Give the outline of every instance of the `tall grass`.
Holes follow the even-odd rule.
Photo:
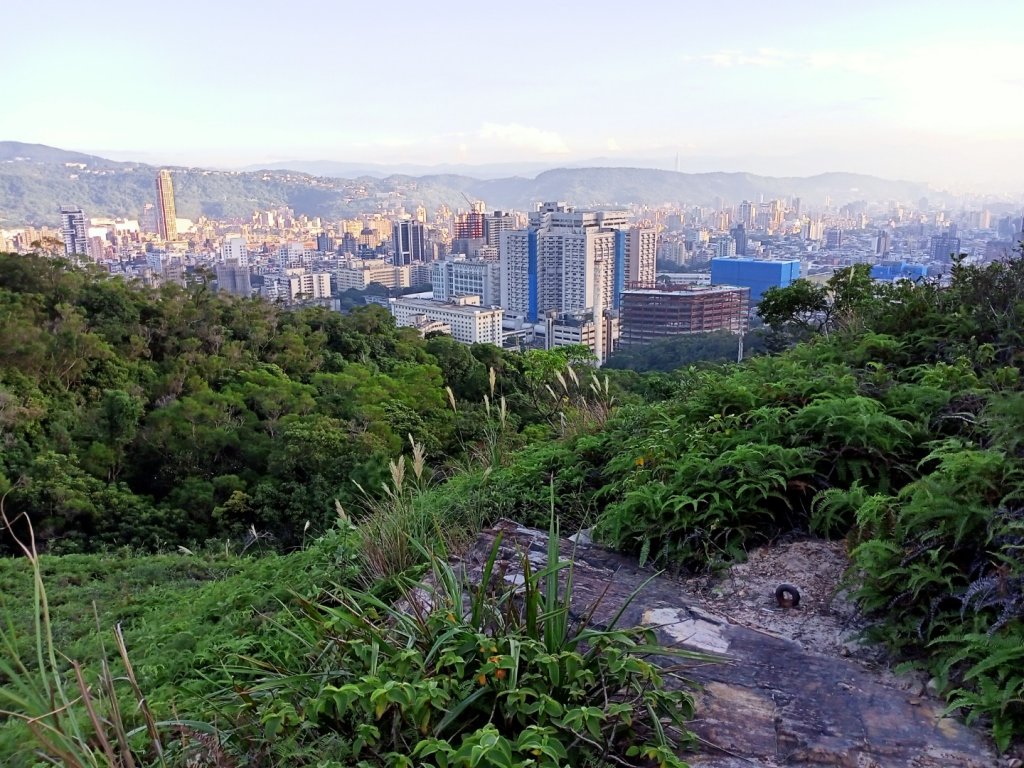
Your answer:
[[[0,521],[31,570],[33,581],[34,630],[28,659],[15,630],[12,615],[4,610],[4,628],[0,629],[0,715],[11,721],[7,727],[18,724],[27,731],[23,756],[27,764],[49,764],[71,768],[165,768],[172,765],[166,744],[171,734],[176,735],[174,754],[179,757],[201,750],[205,758],[199,764],[230,768],[219,745],[219,735],[208,724],[185,720],[157,721],[137,680],[120,625],[113,630],[117,656],[114,664],[107,658],[105,645],[99,671],[90,673],[79,661],[66,658],[56,647],[45,585],[31,520],[23,514],[10,521],[5,511],[6,493],[0,500]],[[132,712],[125,709],[123,698],[133,702]],[[22,526],[26,534],[18,534],[16,524]],[[125,696],[119,691],[128,688]]]
[[[558,408],[558,426],[560,436],[567,437],[600,428],[605,424],[614,409],[615,399],[610,392],[610,383],[607,376],[602,380],[592,371],[589,382],[584,383],[571,365],[567,365],[564,374],[556,371],[555,376],[560,390],[546,384],[546,389]]]
[[[488,393],[483,394],[484,418],[479,427],[479,436],[475,442],[468,444],[460,430],[459,440],[464,458],[461,462],[455,462],[454,467],[465,472],[471,472],[478,467],[491,471],[506,462],[506,455],[515,430],[505,396],[497,394],[497,374],[492,366],[488,371]],[[457,400],[451,387],[446,385],[445,389],[451,409],[456,416],[459,412]]]
[[[431,485],[431,474],[426,464],[424,447],[409,435],[412,457],[408,462],[404,454],[389,463],[390,481],[382,484],[382,494],[376,497],[360,486],[362,514],[355,521],[360,541],[359,556],[361,567],[360,577],[367,587],[386,582],[427,561],[418,544],[428,545],[429,549],[439,548],[445,551],[458,551],[470,542],[479,529],[479,521],[455,520],[437,514],[425,493]],[[339,503],[338,509],[342,524],[349,523],[349,516]]]
[[[307,603],[290,630],[301,652],[267,662],[244,658],[228,670],[235,681],[223,704],[235,716],[238,729],[251,737],[250,751],[274,765],[305,766],[331,764],[469,766],[656,765],[685,768],[675,752],[687,741],[686,720],[693,715],[692,699],[685,690],[665,684],[678,668],[661,666],[669,658],[706,663],[710,657],[660,646],[650,629],[618,627],[625,605],[609,621],[595,622],[597,603],[579,615],[572,612],[573,564],[561,556],[557,519],[552,512],[548,530],[546,562],[535,568],[527,551],[509,557],[499,533],[477,572],[452,562],[429,543],[409,542],[430,565],[426,579],[410,573],[396,580],[402,599],[394,603],[368,591],[337,588],[327,604]],[[518,563],[518,572],[510,579],[507,568]]]

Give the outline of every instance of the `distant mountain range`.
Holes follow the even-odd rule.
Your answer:
[[[295,160],[250,165],[237,169],[244,171],[277,170],[289,170],[319,176],[342,178],[354,178],[366,176],[381,178],[397,175],[408,176],[433,176],[446,175],[468,176],[476,179],[487,180],[515,177],[532,177],[552,169],[551,162],[509,162],[478,164],[445,163],[436,165],[363,163],[322,160],[309,161]],[[663,169],[671,161],[647,158],[615,159],[597,157],[581,161],[568,162],[559,167],[570,168],[617,167]]]
[[[465,198],[484,200],[489,208],[528,210],[542,200],[565,200],[578,206],[681,203],[710,205],[717,197],[731,205],[746,199],[801,197],[806,207],[821,205],[828,195],[835,206],[858,200],[918,201],[922,197],[940,201],[949,197],[924,184],[849,173],[827,173],[809,177],[772,177],[741,173],[684,173],[646,168],[604,167],[564,168],[542,171],[533,177],[513,176],[482,178],[461,174],[377,175],[387,169],[370,164],[300,163],[300,168],[277,168],[236,171],[173,167],[178,216],[185,217],[248,218],[254,210],[286,206],[306,215],[339,218],[403,204],[408,210],[421,203],[431,209],[443,203],[453,208],[467,208]],[[60,204],[80,205],[89,217],[137,217],[145,203],[155,201],[154,180],[158,167],[142,163],[122,162],[36,144],[0,141],[0,227],[58,223]],[[318,174],[303,171],[315,167]]]

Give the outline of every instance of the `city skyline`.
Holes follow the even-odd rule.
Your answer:
[[[805,2],[733,3],[727,16],[715,7],[672,7],[628,15],[616,4],[592,3],[585,12],[524,1],[484,24],[477,5],[457,2],[430,14],[382,14],[377,7],[340,7],[300,0],[287,11],[257,3],[245,13],[184,0],[169,15],[156,8],[110,0],[84,14],[62,0],[45,11],[24,7],[6,11],[11,29],[44,29],[48,56],[38,56],[36,39],[14,36],[0,53],[0,71],[18,74],[4,83],[6,109],[0,115],[0,137],[155,163],[223,167],[305,160],[424,165],[536,162],[554,167],[599,158],[608,164],[644,161],[684,171],[739,170],[772,175],[803,175],[840,170],[924,181],[951,187],[1020,191],[1024,162],[1015,138],[1024,132],[1024,83],[1019,66],[1024,48],[1016,37],[1024,18],[1020,3],[862,3],[847,11]],[[58,97],[73,121],[28,119],[47,112]],[[61,88],[71,60],[82,89]]]

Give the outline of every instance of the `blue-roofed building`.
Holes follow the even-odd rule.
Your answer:
[[[752,304],[758,302],[765,291],[772,287],[786,287],[801,276],[801,264],[799,260],[771,260],[747,258],[713,258],[711,262],[711,285],[730,285],[750,288],[750,300]]]
[[[891,281],[898,279],[908,279],[914,281],[927,277],[927,265],[898,261],[892,262],[882,262],[871,267],[871,277],[876,280]]]

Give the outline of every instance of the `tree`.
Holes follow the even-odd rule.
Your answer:
[[[758,314],[774,333],[776,342],[793,343],[818,334],[828,335],[838,330],[850,327],[863,312],[885,293],[885,288],[870,278],[870,265],[857,265],[836,271],[824,285],[800,278],[784,288],[772,287],[765,292],[758,307]]]
[[[825,286],[813,283],[805,279],[800,279],[783,288],[773,287],[765,291],[758,306],[757,314],[776,332],[805,336],[821,332],[827,328],[829,307],[828,292]]]
[[[480,402],[488,390],[488,375],[486,366],[474,356],[470,348],[447,335],[442,334],[426,339],[426,349],[436,360],[441,370],[445,385],[450,387],[459,401]]]
[[[106,390],[94,408],[90,420],[90,431],[96,439],[89,447],[83,461],[84,466],[98,476],[102,476],[111,482],[116,482],[122,470],[126,448],[135,438],[144,409],[143,404],[138,398],[122,390]]]

